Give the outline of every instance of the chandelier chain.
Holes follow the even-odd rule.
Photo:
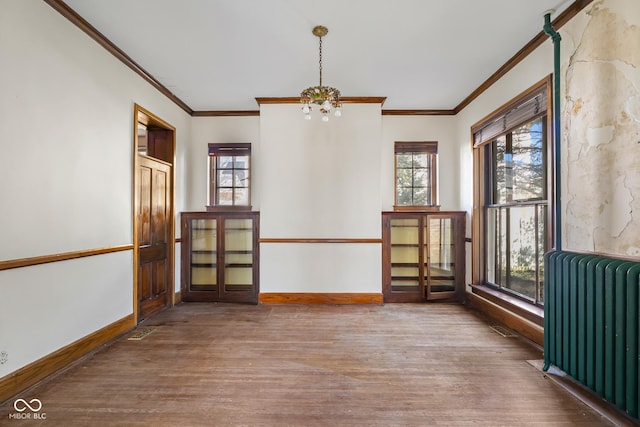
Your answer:
[[[322,69],[323,71],[322,64],[322,37],[319,37],[319,85],[322,86]]]

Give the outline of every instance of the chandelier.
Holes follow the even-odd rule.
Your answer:
[[[323,86],[322,81],[322,37],[328,33],[328,29],[323,26],[317,26],[313,28],[312,33],[319,38],[319,85],[307,88],[302,91],[300,100],[303,106],[302,110],[305,115],[305,120],[311,120],[312,105],[317,105],[322,113],[322,121],[327,122],[329,119],[329,115],[332,109],[336,117],[341,116],[341,112],[340,91],[335,88],[327,86]]]

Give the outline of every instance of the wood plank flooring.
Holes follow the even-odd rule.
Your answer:
[[[38,398],[47,421],[8,419],[14,411],[13,399],[0,406],[0,425],[12,426],[374,426],[606,426],[612,424],[552,382],[526,361],[541,358],[540,352],[519,338],[504,338],[473,313],[455,304],[401,304],[340,306],[324,305],[241,305],[206,303],[184,303],[147,320],[140,327],[154,330],[140,341],[128,340],[126,336],[54,378],[19,396],[27,401]]]

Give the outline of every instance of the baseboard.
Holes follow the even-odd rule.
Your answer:
[[[376,293],[259,293],[259,303],[264,304],[347,304],[383,304],[383,295]]]
[[[111,324],[64,347],[11,373],[4,377],[0,378],[0,403],[4,402],[12,397],[17,395],[42,380],[69,365],[89,353],[135,327],[134,315],[132,314]]]
[[[467,302],[470,308],[475,309],[525,337],[540,346],[544,346],[544,331],[543,327],[515,314],[496,304],[476,294],[467,292],[466,296]]]

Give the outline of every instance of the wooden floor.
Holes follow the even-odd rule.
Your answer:
[[[606,426],[610,423],[548,379],[526,360],[541,359],[541,353],[519,338],[503,337],[463,306],[447,304],[389,304],[382,306],[276,305],[244,305],[185,303],[145,321],[139,329],[149,328],[153,331],[140,341],[129,340],[130,334],[52,379],[18,397],[41,400],[46,421],[8,419],[7,415],[14,412],[13,399],[0,407],[0,425],[87,426],[519,426]]]

